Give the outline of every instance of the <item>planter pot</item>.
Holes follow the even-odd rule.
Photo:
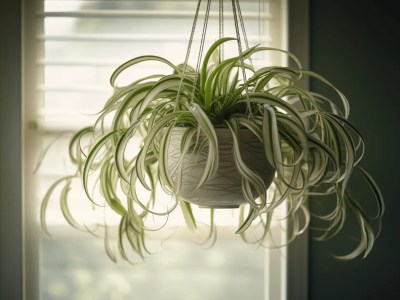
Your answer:
[[[241,204],[247,202],[242,194],[242,178],[236,167],[233,155],[233,141],[229,129],[225,128],[215,128],[218,140],[219,158],[219,163],[217,173],[204,184],[200,188],[196,189],[204,170],[208,153],[206,146],[186,154],[182,162],[182,184],[180,189],[177,193],[178,196],[200,207],[215,208],[237,208]],[[266,159],[263,145],[251,131],[247,129],[240,129],[239,136],[240,152],[242,159],[249,168],[258,173],[263,179],[267,189],[272,182],[276,171],[268,163]],[[187,128],[177,127],[173,129],[168,149],[168,166],[172,179],[176,184],[177,176],[176,165],[181,156],[181,143],[182,135]],[[201,136],[198,144],[202,144],[203,138]]]

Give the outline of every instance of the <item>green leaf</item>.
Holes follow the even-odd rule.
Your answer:
[[[260,175],[251,170],[244,162],[241,157],[240,148],[238,138],[238,128],[236,120],[232,119],[226,123],[231,132],[232,136],[233,144],[233,152],[235,164],[236,167],[242,177],[242,188],[243,194],[248,203],[253,207],[258,210],[263,209],[266,204],[266,187]],[[251,186],[255,187],[256,193],[256,197],[253,197]],[[262,203],[257,203],[254,199],[259,197]]]
[[[95,159],[101,148],[111,139],[113,135],[117,133],[116,131],[111,131],[105,135],[94,145],[85,161],[82,175],[83,185],[85,192],[88,198],[92,201],[93,201],[88,189],[88,179],[90,170]]]
[[[118,76],[124,71],[128,68],[135,65],[143,62],[156,61],[163,63],[169,66],[176,72],[180,73],[180,69],[178,68],[173,64],[167,60],[161,57],[157,56],[150,55],[147,55],[143,56],[137,57],[126,62],[119,66],[113,73],[110,78],[110,82],[111,86],[116,87],[115,82]]]
[[[111,159],[108,159],[109,163],[104,165],[101,171],[100,178],[100,182],[101,190],[104,196],[107,203],[113,211],[117,213],[122,216],[127,215],[127,212],[125,208],[122,204],[120,199],[118,197],[116,191],[116,186],[118,178],[118,174],[115,167],[114,167],[113,163],[110,163]]]
[[[196,188],[197,190],[201,186],[210,178],[216,173],[218,166],[219,161],[218,146],[218,141],[216,133],[213,126],[211,122],[201,107],[194,103],[190,108],[191,112],[197,121],[199,129],[201,129],[205,134],[207,138],[208,144],[209,142],[208,149],[208,155],[204,171],[202,176]]]
[[[194,230],[197,228],[196,222],[193,213],[190,203],[184,200],[180,200],[179,202],[184,218],[189,229]]]
[[[281,143],[278,131],[277,122],[275,112],[268,104],[264,108],[263,121],[263,125],[262,129],[264,149],[266,154],[266,157],[270,165],[274,167],[277,171],[279,176],[282,178],[284,177],[283,165],[283,161],[281,151]]]
[[[361,172],[364,177],[367,181],[369,185],[369,186],[372,190],[378,207],[377,214],[374,218],[376,219],[380,219],[383,215],[385,211],[385,207],[384,198],[378,186],[375,181],[372,177],[366,170],[359,166],[357,166],[357,167]]]
[[[227,38],[222,38],[218,40],[214,43],[212,44],[204,57],[201,70],[201,74],[200,78],[201,82],[201,88],[204,89],[205,83],[207,76],[206,71],[207,73],[207,69],[208,63],[210,58],[213,53],[219,46],[228,41],[236,40],[235,38],[225,37]]]
[[[65,184],[61,192],[60,197],[60,204],[61,210],[65,219],[69,224],[70,226],[74,227],[74,228],[82,231],[86,231],[86,227],[78,223],[72,215],[69,209],[68,202],[68,194],[71,188],[71,183],[72,177],[71,179],[67,179]]]
[[[41,226],[43,230],[46,234],[50,235],[50,234],[47,227],[46,220],[46,212],[48,203],[54,191],[61,183],[66,182],[64,183],[66,186],[70,179],[71,179],[77,176],[71,175],[73,176],[66,176],[59,179],[52,184],[48,189],[45,195],[42,200],[41,204],[40,215]]]
[[[72,138],[69,144],[69,156],[72,162],[76,164],[81,164],[81,159],[82,149],[80,144],[80,140],[81,140],[83,136],[89,133],[93,133],[93,127],[85,127],[77,132]]]
[[[243,222],[239,227],[235,233],[240,234],[244,233],[250,226],[255,218],[256,218],[258,214],[258,210],[250,206],[248,214],[246,218]]]

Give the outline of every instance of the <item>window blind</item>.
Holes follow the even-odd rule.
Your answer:
[[[34,13],[38,31],[34,33],[36,50],[33,94],[29,101],[35,101],[34,111],[26,114],[38,137],[30,145],[44,150],[50,144],[44,160],[33,158],[41,163],[30,185],[29,200],[38,204],[52,181],[73,170],[66,162],[69,133],[92,122],[112,92],[108,82],[113,70],[125,61],[137,56],[148,54],[161,56],[176,64],[184,61],[197,0],[168,1],[102,0],[36,0],[41,8]],[[58,198],[50,199],[47,215],[48,226],[61,237],[55,242],[39,236],[37,232],[40,261],[35,267],[41,278],[29,281],[31,286],[28,290],[38,289],[42,298],[65,299],[65,295],[90,299],[102,299],[121,298],[134,296],[139,299],[151,299],[145,292],[153,290],[155,283],[163,299],[182,299],[189,295],[196,297],[196,292],[190,291],[192,284],[178,290],[186,291],[183,296],[170,288],[174,284],[164,287],[166,279],[151,272],[152,268],[157,268],[159,275],[174,269],[178,275],[189,274],[195,269],[207,275],[197,278],[199,282],[215,276],[218,285],[209,287],[210,293],[204,294],[202,299],[245,298],[285,299],[285,275],[284,250],[268,254],[258,251],[243,258],[242,242],[227,236],[222,243],[206,256],[179,240],[166,246],[150,266],[134,270],[124,265],[117,270],[107,260],[101,242],[62,232],[67,224],[60,211]],[[240,2],[250,46],[260,44],[276,48],[286,48],[285,0],[243,0]],[[211,11],[205,48],[218,38],[218,1],[212,1]],[[83,199],[78,193],[72,192],[69,202],[70,208],[78,221],[90,222],[82,205]],[[130,80],[151,73],[170,73],[170,69],[162,69],[159,64],[146,64],[127,74]],[[230,1],[224,1],[225,17],[224,36],[235,36]],[[203,14],[200,14],[189,63],[195,66],[200,40]],[[263,54],[252,60],[256,67],[266,64],[281,64],[283,57]],[[253,286],[242,296],[239,290],[225,285],[218,281],[225,277],[231,280],[234,286]],[[237,55],[237,46],[233,41],[230,46],[225,48],[225,57]],[[258,262],[264,258],[266,264],[275,264],[274,269],[264,269]],[[38,225],[38,205],[30,205],[35,208],[28,213],[33,215]],[[231,274],[239,269],[242,275],[233,280]],[[180,256],[181,262],[170,261],[174,254]],[[27,256],[32,263],[36,258],[34,252]],[[71,266],[64,270],[59,268],[61,263]],[[168,277],[179,285],[179,278]],[[220,289],[225,291],[224,296],[218,297]],[[284,239],[284,235],[277,234],[276,239]],[[218,266],[224,271],[214,272]],[[98,286],[104,286],[103,291],[99,291]],[[203,13],[206,1],[202,1]],[[40,281],[36,287],[32,287],[36,281]],[[224,253],[229,246],[229,255]],[[255,276],[257,280],[246,280]],[[85,262],[75,257],[82,257]],[[153,278],[150,282],[146,276]],[[110,273],[116,276],[111,278]]]
[[[75,129],[89,123],[94,117],[89,115],[98,112],[111,92],[108,82],[109,76],[118,65],[131,58],[146,54],[158,55],[177,63],[183,62],[185,56],[197,1],[193,0],[185,1],[148,0],[144,1],[94,1],[90,0],[76,1],[44,0],[44,11],[37,12],[36,16],[44,23],[44,31],[37,35],[37,42],[44,45],[43,55],[37,59],[38,67],[43,68],[44,75],[43,80],[38,86],[38,94],[42,96],[38,117],[39,128],[49,131],[63,131]],[[250,46],[258,44],[282,48],[284,40],[282,36],[283,30],[280,18],[282,7],[281,1],[273,0],[266,1],[249,0],[240,2]],[[218,1],[213,1],[206,40],[208,45],[218,38]],[[235,36],[230,1],[224,1],[225,36]],[[189,63],[195,65],[202,21],[200,14]],[[155,70],[162,72],[159,65],[146,65],[136,69],[132,76],[137,77]],[[264,53],[254,63],[278,63],[279,57],[267,57]],[[232,41],[232,47],[226,47],[226,57],[237,54],[237,49]],[[202,1],[202,8],[204,13],[206,1]]]
[[[92,124],[112,91],[108,81],[114,69],[124,62],[134,57],[151,54],[161,56],[176,64],[184,62],[194,15],[197,4],[196,0],[177,0],[173,1],[161,0],[132,1],[116,0],[111,1],[79,0],[38,0],[43,2],[43,9],[36,12],[37,23],[43,24],[43,31],[36,34],[36,43],[44,48],[37,57],[37,67],[42,75],[37,77],[36,94],[37,110],[34,122],[43,140],[42,145],[52,145],[41,165],[38,174],[44,178],[38,182],[38,201],[54,179],[74,170],[66,163],[66,149],[70,137],[67,133]],[[285,8],[283,0],[244,0],[240,2],[247,35],[250,46],[258,44],[276,48],[285,48],[286,35],[283,18]],[[172,71],[162,64],[146,63],[137,65],[133,71],[124,72],[129,82],[144,76],[156,73],[167,74]],[[218,1],[212,1],[210,19],[206,39],[205,49],[219,37],[219,28]],[[206,3],[202,1],[199,18],[189,61],[192,66],[196,64]],[[284,57],[272,52],[261,52],[252,60],[255,67],[281,64]],[[233,22],[231,1],[224,1],[224,36],[235,36],[235,28]],[[52,200],[49,206],[48,221],[58,223],[63,220],[57,201]],[[237,43],[231,42],[224,47],[225,57],[238,56]]]

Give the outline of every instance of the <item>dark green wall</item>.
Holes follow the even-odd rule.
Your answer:
[[[310,240],[310,272],[309,288],[310,300],[347,299],[400,299],[400,219],[398,215],[400,211],[399,199],[400,193],[400,152],[400,74],[400,14],[394,6],[397,1],[377,0],[351,1],[333,0],[310,0],[311,27],[310,31],[311,69],[326,77],[340,89],[348,98],[352,108],[350,120],[363,134],[366,144],[366,153],[362,165],[371,172],[381,188],[386,200],[386,211],[384,216],[382,232],[368,258],[346,262],[339,262],[331,256],[354,244],[340,239],[325,243]],[[321,91],[322,87],[313,82],[312,88]],[[350,236],[354,233],[345,232],[345,236]]]
[[[22,299],[22,208],[21,197],[22,193],[21,184],[21,86],[21,1],[1,0],[0,5],[0,299]]]

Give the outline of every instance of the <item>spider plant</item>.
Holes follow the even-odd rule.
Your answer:
[[[130,248],[143,258],[148,252],[145,236],[148,230],[145,221],[150,215],[167,216],[175,209],[181,209],[189,228],[196,230],[198,225],[190,201],[180,194],[184,184],[183,171],[185,162],[199,152],[205,153],[201,174],[193,190],[201,189],[218,174],[220,136],[216,133],[222,129],[231,139],[231,158],[241,179],[242,202],[237,232],[246,242],[264,245],[276,207],[285,202],[290,225],[288,243],[307,228],[311,217],[319,218],[323,224],[316,238],[323,240],[331,238],[340,232],[350,211],[356,218],[361,232],[358,246],[350,253],[338,258],[347,259],[368,255],[377,236],[372,224],[375,220],[379,225],[384,209],[383,198],[374,180],[359,164],[364,152],[364,142],[359,132],[348,120],[350,107],[346,97],[328,81],[314,72],[302,69],[301,63],[294,55],[286,51],[258,46],[249,48],[240,55],[221,60],[217,48],[235,38],[221,38],[208,49],[198,71],[184,64],[176,65],[163,58],[155,56],[141,56],[125,62],[115,70],[110,79],[114,92],[105,104],[93,126],[84,128],[75,134],[70,143],[69,151],[71,160],[76,166],[76,173],[60,179],[50,187],[42,203],[41,214],[42,224],[46,232],[45,212],[50,197],[57,186],[62,185],[61,207],[65,217],[72,226],[82,229],[82,225],[77,223],[68,208],[67,197],[71,180],[81,178],[87,198],[97,205],[99,196],[120,217],[119,232],[119,251],[123,258],[129,260],[125,244],[129,241]],[[264,163],[272,170],[269,181],[242,159],[241,146],[248,140],[240,135],[244,130],[257,141],[262,151]],[[354,169],[359,169],[377,205],[377,216],[369,216],[364,209],[365,202],[359,202],[349,192],[349,181]],[[145,62],[157,62],[170,66],[170,74],[148,76],[119,87],[117,81],[123,72]],[[250,60],[257,52],[276,51],[286,54],[294,63],[295,67],[271,66],[255,69]],[[335,100],[302,88],[297,84],[305,75],[326,85],[335,93]],[[334,206],[328,214],[317,215],[309,210],[308,202],[314,198],[326,197]],[[174,203],[163,212],[156,211],[158,185],[173,199]],[[248,237],[249,228],[254,226],[262,227],[261,233],[255,241]],[[210,208],[210,239],[215,238],[214,209]],[[172,165],[169,158],[172,142],[179,151],[178,158]],[[137,192],[141,187],[149,191],[149,197],[145,199]],[[139,149],[131,152],[130,145],[135,140]],[[100,195],[94,196],[94,188],[100,189]],[[172,139],[178,130],[180,139]],[[90,183],[93,176],[95,183]]]

